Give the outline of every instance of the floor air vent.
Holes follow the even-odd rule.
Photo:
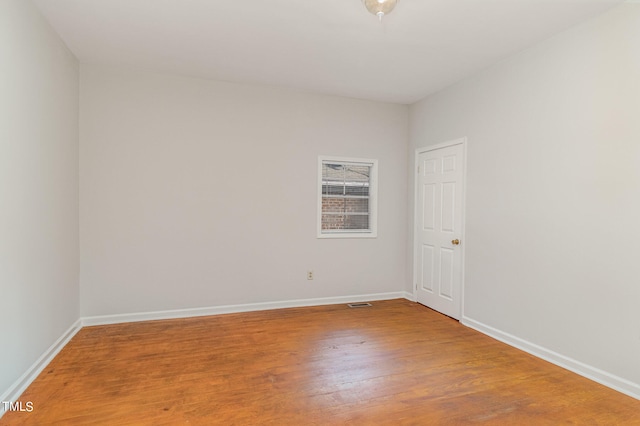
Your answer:
[[[372,306],[370,303],[364,302],[362,303],[351,303],[347,305],[348,307],[353,308],[371,307]]]

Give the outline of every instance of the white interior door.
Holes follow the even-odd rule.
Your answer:
[[[427,148],[417,154],[418,163],[416,185],[415,271],[416,297],[418,302],[456,319],[460,319],[462,302],[463,256],[462,246],[464,242],[462,233],[463,219],[463,209],[464,157],[465,149],[464,140],[460,140],[431,149]]]

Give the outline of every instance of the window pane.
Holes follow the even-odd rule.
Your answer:
[[[369,191],[371,166],[367,165],[344,165],[327,163],[323,163],[323,172],[322,176],[323,184],[323,194],[327,194],[336,195],[340,194],[351,195],[368,195]]]

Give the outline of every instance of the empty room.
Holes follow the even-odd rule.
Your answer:
[[[628,0],[242,0],[0,0],[0,425],[105,424],[337,425],[341,424],[640,425],[640,2]]]

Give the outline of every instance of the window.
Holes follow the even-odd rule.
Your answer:
[[[351,159],[320,156],[318,163],[318,238],[364,238],[377,236],[377,160]]]

